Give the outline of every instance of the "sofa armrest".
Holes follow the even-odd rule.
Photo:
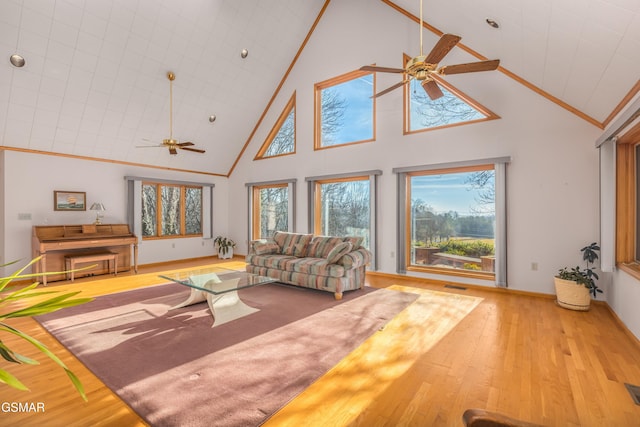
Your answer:
[[[361,247],[361,248],[350,252],[341,257],[336,263],[345,267],[345,269],[351,269],[358,268],[362,266],[366,265],[370,262],[371,258],[371,253],[366,249]]]

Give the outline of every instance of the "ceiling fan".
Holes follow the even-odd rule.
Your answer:
[[[370,65],[361,67],[359,70],[392,73],[400,73],[405,75],[402,81],[374,95],[374,97],[378,97],[405,85],[413,79],[420,81],[423,88],[429,97],[434,100],[444,96],[433,75],[445,75],[494,70],[498,68],[500,60],[491,60],[438,67],[438,64],[461,39],[461,37],[453,34],[444,34],[432,49],[428,55],[423,55],[423,43],[422,39],[423,25],[422,11],[424,6],[420,0],[420,55],[409,60],[404,68],[393,68]]]
[[[205,150],[194,148],[191,147],[195,145],[193,142],[183,142],[181,143],[174,139],[172,135],[173,109],[173,82],[175,79],[175,74],[169,70],[167,77],[170,82],[170,117],[169,126],[170,134],[168,139],[164,139],[161,144],[155,145],[138,146],[138,148],[147,148],[168,147],[169,151],[171,155],[177,155],[177,149],[185,150],[200,153],[205,153]]]

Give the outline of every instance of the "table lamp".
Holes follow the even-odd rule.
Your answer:
[[[95,202],[97,203],[93,203],[89,210],[96,211],[96,219],[94,223],[94,224],[98,225],[102,223],[101,222],[100,218],[101,212],[106,210],[103,204],[101,203]]]

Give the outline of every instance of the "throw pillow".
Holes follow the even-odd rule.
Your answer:
[[[333,247],[329,253],[326,258],[328,264],[333,264],[337,262],[342,256],[348,253],[352,250],[352,246],[351,242],[342,242]]]
[[[312,235],[308,234],[300,234],[290,233],[285,240],[282,249],[282,254],[287,255],[291,255],[300,257],[306,255],[306,248],[310,241],[311,241]]]
[[[276,242],[255,242],[253,245],[254,249],[254,253],[257,255],[278,254],[280,251],[280,249]]]

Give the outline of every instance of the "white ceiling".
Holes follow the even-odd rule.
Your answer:
[[[324,0],[105,0],[0,0],[0,52],[6,59],[0,65],[0,146],[68,154],[226,175],[239,155],[322,8]],[[499,58],[503,67],[597,121],[602,123],[637,82],[640,75],[640,0],[424,0],[424,20],[444,32],[462,35],[462,43],[488,58]],[[141,149],[138,145],[159,144],[169,134],[169,84],[166,71],[175,72],[173,137],[181,141],[193,141],[206,155],[182,151],[171,157],[165,148]],[[395,0],[395,4],[419,17],[418,0]],[[25,57],[28,65],[20,69],[12,67],[7,58],[16,51]],[[502,25],[497,31],[484,23],[488,16]],[[250,52],[245,60],[239,56],[243,47]],[[207,119],[214,114],[218,117],[213,124]],[[406,18],[407,26],[417,24]],[[389,6],[389,14],[399,13]]]

